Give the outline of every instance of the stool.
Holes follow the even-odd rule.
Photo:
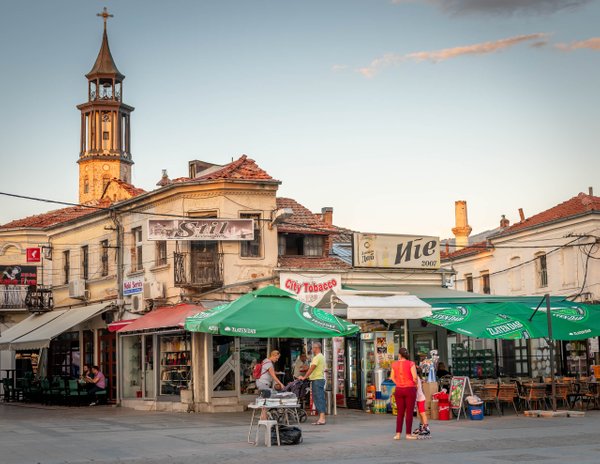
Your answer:
[[[258,440],[261,427],[262,425],[265,429],[265,444],[267,447],[271,447],[271,431],[274,426],[275,428],[277,440],[277,445],[280,446],[280,442],[278,425],[277,421],[273,420],[259,420],[258,423],[254,445],[257,446],[258,444]]]

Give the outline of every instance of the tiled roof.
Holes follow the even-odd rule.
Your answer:
[[[337,232],[332,235],[331,238],[333,243],[352,243],[352,239],[354,231],[350,229],[345,228],[336,226],[333,226]]]
[[[295,233],[314,234],[330,234],[335,232],[336,228],[332,227],[327,224],[305,207],[295,200],[288,198],[277,198],[276,200],[278,209],[283,208],[291,208],[293,211],[293,215],[277,226],[279,232]]]
[[[133,197],[146,193],[144,189],[136,187],[133,185],[122,180],[115,178],[114,178],[110,181],[117,184],[128,193]]]
[[[600,213],[600,197],[579,193],[577,196],[540,213],[536,214],[505,229],[493,237],[497,237],[511,234],[522,230],[544,225],[549,223],[566,219],[583,214],[592,212],[596,212]]]
[[[442,250],[441,257],[442,260],[454,260],[456,259],[484,253],[493,249],[490,243],[486,241],[481,241],[483,242],[474,243],[464,248],[447,253]]]
[[[0,229],[23,228],[45,228],[76,219],[95,213],[99,209],[82,206],[74,206],[51,211],[41,214],[15,220],[0,226]],[[106,207],[111,204],[107,199],[102,201],[88,204],[88,206],[97,206]]]
[[[333,257],[326,257],[318,256],[314,257],[308,256],[280,256],[278,259],[278,267],[282,269],[300,269],[323,270],[344,270],[351,269],[351,266],[337,258]]]
[[[249,158],[245,155],[242,155],[239,159],[205,175],[200,174],[196,179],[209,180],[233,179],[246,180],[274,180],[269,174],[258,166],[254,160]]]

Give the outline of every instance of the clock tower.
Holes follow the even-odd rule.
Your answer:
[[[123,103],[123,83],[125,76],[119,72],[110,51],[107,34],[107,19],[113,16],[104,8],[103,12],[98,14],[104,20],[104,28],[101,46],[96,60],[91,70],[86,76],[88,83],[88,101],[76,107],[81,111],[81,128],[79,164],[79,203],[87,203],[101,198],[112,178],[131,184],[131,167],[133,163],[131,155],[130,134],[130,115],[134,108]]]

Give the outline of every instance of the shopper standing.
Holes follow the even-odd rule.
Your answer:
[[[321,343],[315,341],[312,345],[312,350],[313,356],[310,367],[305,375],[298,378],[301,380],[308,378],[311,382],[311,388],[314,404],[316,409],[319,414],[319,419],[312,425],[325,425],[326,419],[325,379],[324,377],[325,359],[322,353]]]
[[[400,348],[399,353],[399,360],[394,362],[392,366],[391,378],[394,382],[396,386],[395,391],[395,397],[397,408],[396,432],[394,439],[398,441],[401,437],[404,421],[406,426],[405,431],[405,436],[407,440],[416,440],[416,436],[411,435],[414,408],[416,399],[417,387],[417,373],[415,363],[409,360],[409,354],[407,348]]]

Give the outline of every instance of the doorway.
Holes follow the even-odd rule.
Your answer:
[[[239,338],[226,336],[212,336],[212,397],[231,397],[239,395],[240,376],[239,365]]]
[[[436,332],[421,332],[413,334],[413,357],[417,365],[425,359],[430,357],[430,351],[436,349]]]
[[[116,338],[116,332],[110,332],[106,329],[101,329],[99,332],[99,344],[100,348],[99,365],[101,371],[105,376],[108,383],[108,391],[107,389],[108,402],[112,404],[116,401],[117,379],[117,361]]]

